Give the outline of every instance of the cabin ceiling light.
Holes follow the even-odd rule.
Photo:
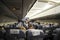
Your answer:
[[[39,2],[47,2],[52,1],[53,2],[60,3],[60,0],[36,0]]]
[[[30,18],[34,16],[43,12],[46,10],[47,10],[55,6],[60,3],[60,0],[37,0],[36,2],[30,10],[25,17],[29,17]],[[43,15],[44,15],[44,14],[43,13]]]
[[[58,6],[54,8],[44,12],[34,16],[30,17],[30,19],[40,18],[43,17],[51,15],[60,14],[60,10],[59,12],[60,8],[60,6]]]
[[[27,14],[26,17],[30,17],[35,15],[43,11],[48,9],[54,5],[51,5],[48,3],[39,2],[37,1],[30,10]]]
[[[49,0],[57,3],[60,3],[60,0]]]

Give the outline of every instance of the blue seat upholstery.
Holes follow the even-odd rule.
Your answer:
[[[26,38],[27,36],[27,40],[43,40],[43,33],[41,31],[39,35],[39,33],[35,34],[34,35],[34,31],[33,34],[31,31],[27,31],[26,34],[27,34]]]
[[[56,34],[54,37],[54,40],[60,40],[60,28],[58,28],[55,30]]]
[[[0,31],[0,39],[3,39],[4,35],[1,29]]]
[[[9,39],[9,40],[15,40],[15,39],[25,38],[25,33],[22,30],[19,30],[19,29],[8,29],[6,30],[6,38],[7,38],[7,40]],[[16,30],[18,30],[18,32]],[[12,30],[12,32],[11,31]],[[14,31],[15,30],[15,31]],[[17,33],[16,32],[17,32]],[[8,37],[8,38],[7,37]]]

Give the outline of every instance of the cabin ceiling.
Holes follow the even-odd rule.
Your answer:
[[[22,0],[2,0],[1,2],[13,13],[16,17],[21,18],[22,18]],[[20,17],[20,15],[21,15],[21,16]]]
[[[57,14],[51,15],[50,15],[38,18],[32,20],[60,20],[60,13]]]
[[[16,19],[22,19],[24,16],[25,18],[25,16],[30,9],[32,7],[36,0],[0,0],[0,16],[4,16],[14,19],[18,20]],[[3,20],[4,20],[4,19],[3,18]],[[6,19],[6,21],[7,21],[7,20]]]
[[[51,15],[39,18],[37,19],[44,20],[52,20],[53,19],[60,20],[60,12],[59,14]]]

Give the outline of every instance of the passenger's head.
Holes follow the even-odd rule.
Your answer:
[[[18,23],[23,22],[22,20],[18,20]]]
[[[38,24],[40,25],[39,21]]]
[[[31,24],[27,25],[29,26],[29,29],[34,29],[33,25]]]
[[[51,26],[51,24],[48,25]]]

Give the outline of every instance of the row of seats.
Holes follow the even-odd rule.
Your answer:
[[[23,31],[17,28],[5,28],[5,30],[1,30],[1,32],[0,32],[1,34],[0,34],[1,36],[0,36],[0,39],[4,39],[4,40],[17,40],[18,39],[18,40],[37,40],[38,38],[39,40],[41,39],[44,40],[42,39],[43,37],[42,38],[40,36],[43,35],[43,32],[42,31],[38,31],[39,32],[39,35],[36,35],[37,31],[34,28],[33,30],[35,30],[35,33],[33,33],[31,30],[26,30],[26,32]],[[35,34],[35,36],[33,34]],[[33,34],[32,33],[33,33]],[[35,39],[36,38],[36,39]],[[39,38],[40,38],[40,39]]]
[[[26,32],[25,32],[21,30],[17,27],[13,27],[9,26],[11,27],[4,27],[4,29],[2,30],[0,30],[0,36],[1,34],[0,39],[3,40],[57,40],[58,39],[59,40],[59,37],[60,33],[59,35],[60,30],[57,30],[57,29],[53,27],[41,29],[27,29]],[[47,36],[45,32],[44,33],[45,30],[46,29],[50,30],[49,32],[48,30]],[[52,35],[55,33],[57,35]],[[43,30],[44,30],[44,31],[43,32]]]
[[[46,34],[45,35],[43,40],[60,40],[60,28],[56,28],[55,30],[51,30]]]
[[[31,30],[28,30],[26,34],[27,36],[27,40],[43,40],[44,34],[45,33],[41,30],[29,29]]]

